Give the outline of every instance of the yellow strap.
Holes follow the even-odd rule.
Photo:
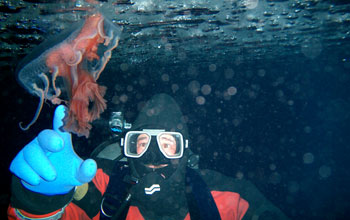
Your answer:
[[[75,192],[73,196],[74,200],[78,201],[82,199],[86,194],[88,190],[89,185],[87,184],[89,183],[86,183],[77,187],[76,188]]]

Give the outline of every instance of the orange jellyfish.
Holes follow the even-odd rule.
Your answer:
[[[45,47],[42,53],[35,53],[36,57],[26,64],[18,72],[18,79],[23,86],[27,90],[32,94],[38,96],[40,100],[36,113],[32,121],[24,128],[20,122],[21,130],[27,130],[37,120],[45,100],[49,100],[54,104],[64,103],[68,105],[68,114],[65,120],[64,130],[83,136],[88,137],[91,127],[91,122],[98,118],[102,112],[106,109],[106,101],[103,97],[106,91],[106,87],[98,85],[96,82],[111,57],[112,50],[117,47],[121,32],[121,28],[115,25],[100,13],[96,13],[87,17],[85,21],[75,30],[64,37],[64,39],[50,48]],[[60,98],[62,90],[66,92],[68,100],[64,100]]]

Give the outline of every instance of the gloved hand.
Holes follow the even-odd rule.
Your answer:
[[[73,150],[71,138],[71,134],[62,130],[63,128],[63,120],[66,111],[65,106],[61,105],[56,108],[53,121],[53,130],[46,129],[39,133],[39,135],[23,148],[16,156],[10,165],[10,169],[15,175],[21,179],[23,185],[28,189],[32,191],[47,195],[67,194],[73,187],[83,184],[92,180],[96,173],[97,168],[95,160],[89,159],[83,161]]]

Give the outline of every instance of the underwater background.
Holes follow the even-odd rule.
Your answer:
[[[96,146],[111,136],[108,126],[109,115],[114,111],[123,111],[128,121],[132,122],[145,102],[156,93],[164,92],[172,95],[181,107],[190,130],[190,148],[200,156],[200,167],[216,170],[234,178],[243,178],[253,182],[262,193],[292,219],[348,219],[350,214],[350,97],[350,5],[349,1],[294,0],[290,1],[278,0],[178,0],[174,1],[148,0],[130,0],[89,1],[29,0],[7,1],[1,0],[0,5],[0,44],[1,144],[1,218],[6,218],[6,209],[9,203],[11,174],[8,169],[11,161],[19,150],[45,128],[50,128],[55,106],[49,103],[45,104],[38,120],[28,131],[21,131],[18,122],[28,123],[34,115],[39,100],[22,88],[16,80],[16,68],[21,59],[45,40],[55,41],[55,36],[84,18],[95,7],[116,24],[123,27],[122,37],[109,62],[97,82],[107,87],[106,99],[108,107],[99,120],[95,121],[89,139],[74,137],[75,148],[80,156],[87,157]]]

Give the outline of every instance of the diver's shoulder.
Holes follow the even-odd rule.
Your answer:
[[[121,164],[121,166],[125,165],[127,161],[125,157],[123,156],[122,149],[119,144],[120,140],[111,138],[100,144],[99,144],[91,154],[90,157],[96,161],[98,168],[101,168],[105,173],[109,175],[112,173],[113,167],[119,164]]]
[[[199,174],[206,183],[208,187],[212,190],[223,191],[232,191],[234,192],[241,191],[243,186],[249,181],[243,179],[239,179],[232,177],[227,176],[217,171],[208,169],[199,169],[198,172]]]

